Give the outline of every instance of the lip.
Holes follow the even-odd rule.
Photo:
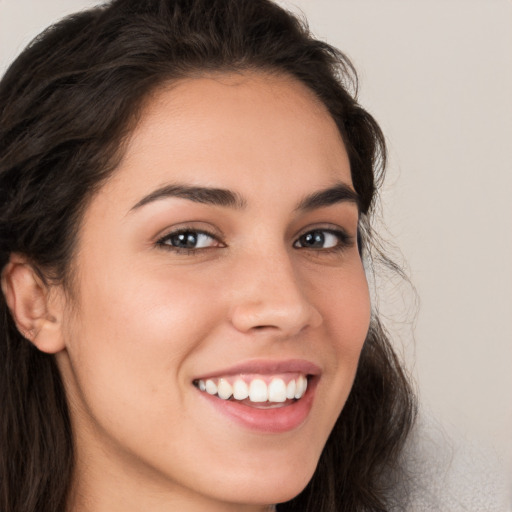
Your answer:
[[[195,377],[193,381],[210,379],[243,374],[254,374],[267,375],[287,373],[300,373],[317,377],[321,374],[321,370],[319,366],[309,361],[300,359],[290,359],[288,360],[253,360],[234,365],[227,368],[216,370],[210,373]]]
[[[204,379],[241,374],[261,374],[259,375],[290,373],[294,372],[308,375],[308,387],[302,398],[282,407],[263,409],[252,407],[236,401],[220,399],[216,396],[197,390],[202,399],[217,412],[246,429],[263,433],[275,434],[288,432],[298,428],[306,421],[313,405],[315,394],[321,371],[317,365],[308,361],[295,359],[283,361],[263,361],[259,360],[249,361],[207,374],[196,379]]]

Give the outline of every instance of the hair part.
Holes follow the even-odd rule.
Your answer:
[[[73,252],[80,223],[90,199],[114,171],[148,96],[162,85],[205,74],[249,71],[286,74],[306,85],[326,107],[338,126],[349,156],[354,187],[360,198],[362,255],[371,259],[372,234],[370,220],[385,166],[386,151],[384,137],[376,121],[357,103],[357,76],[351,63],[341,52],[311,35],[305,23],[268,0],[118,0],[64,19],[38,36],[11,66],[0,83],[0,269],[6,265],[12,252],[25,255],[48,281],[72,282]],[[365,343],[351,394],[328,440],[313,478],[301,495],[278,507],[278,511],[375,511],[386,509],[387,486],[381,475],[394,471],[402,445],[414,420],[415,404],[410,385],[385,333],[375,316]],[[63,384],[53,356],[40,352],[19,333],[2,294],[0,298],[0,404],[2,411],[0,438],[0,509],[11,512],[51,512],[67,510],[73,467],[72,431]]]

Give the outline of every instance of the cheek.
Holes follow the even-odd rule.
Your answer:
[[[346,401],[350,392],[357,369],[362,348],[366,339],[370,323],[371,309],[369,292],[366,278],[362,265],[356,260],[349,271],[334,275],[324,281],[323,293],[317,292],[316,303],[323,313],[323,327],[326,339],[323,345],[318,344],[318,350],[329,351],[329,364],[325,372],[326,382],[329,388],[326,393],[331,401],[323,410],[328,432],[332,428]]]
[[[326,276],[321,287],[317,287],[316,301],[323,312],[323,317],[326,328],[339,350],[358,356],[364,342],[369,327],[371,310],[369,291],[366,277],[362,264],[358,261],[354,261],[346,271],[338,275]]]
[[[138,396],[161,396],[167,403],[179,396],[180,386],[188,385],[180,370],[188,354],[194,351],[211,332],[218,321],[217,303],[204,288],[199,294],[200,284],[176,275],[172,279],[157,275],[150,276],[151,272],[141,273],[133,269],[118,276],[113,272],[108,276],[97,274],[83,280],[79,305],[76,309],[80,314],[70,322],[68,337],[68,353],[82,393],[91,395],[89,402],[103,404],[107,410],[110,403],[121,404],[129,401],[134,405],[131,409],[143,408],[145,414],[151,414],[150,401],[136,400]]]
[[[198,312],[213,309],[215,304],[212,300],[209,291],[200,275],[193,277],[190,272],[166,272],[166,267],[153,269],[147,266],[140,268],[126,268],[124,272],[114,271],[105,275],[94,275],[82,291],[83,302],[80,306],[80,311],[85,323],[106,331],[115,338],[126,336],[126,341],[133,339],[139,345],[145,348],[152,344],[167,344],[172,341],[173,346],[179,345],[181,340],[187,340],[189,334],[200,326],[197,321]],[[210,315],[203,317],[207,320]]]
[[[332,314],[335,318],[333,328],[335,335],[339,341],[339,356],[342,362],[342,371],[346,372],[350,379],[347,397],[351,387],[358,367],[360,354],[368,333],[371,315],[371,306],[368,286],[365,274],[361,264],[359,272],[354,272],[347,281],[338,299],[337,313]]]
[[[199,422],[193,422],[194,412],[190,405],[190,357],[210,334],[220,319],[216,301],[207,293],[198,293],[198,283],[176,276],[172,279],[152,278],[134,272],[117,281],[115,286],[111,274],[110,281],[102,281],[105,276],[82,281],[89,283],[82,288],[79,317],[70,322],[68,334],[69,343],[68,360],[61,367],[68,394],[75,430],[81,438],[81,446],[87,457],[98,441],[109,450],[120,450],[147,467],[157,468],[167,474],[177,477],[176,468],[192,464],[197,440],[205,436],[205,432],[195,435]],[[102,433],[91,441],[88,436],[90,431]],[[179,439],[180,450],[176,449],[175,439]],[[207,442],[203,450],[212,449]]]

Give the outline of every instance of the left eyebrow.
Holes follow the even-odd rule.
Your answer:
[[[307,196],[300,201],[296,209],[300,211],[311,210],[336,204],[343,202],[348,202],[355,203],[359,210],[360,208],[360,197],[355,191],[346,184],[340,182],[333,186],[313,193]]]

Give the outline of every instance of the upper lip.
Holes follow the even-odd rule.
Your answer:
[[[241,374],[256,374],[267,375],[285,373],[301,373],[307,375],[319,375],[321,371],[320,367],[314,363],[310,361],[302,359],[290,359],[286,360],[253,360],[239,363],[232,366],[210,372],[195,379],[204,379]]]

